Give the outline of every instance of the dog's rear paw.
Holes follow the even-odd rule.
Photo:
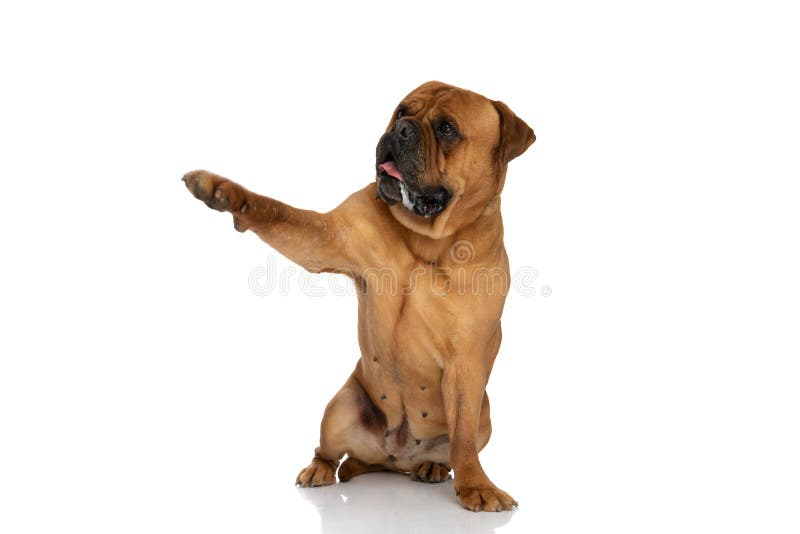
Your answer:
[[[319,458],[315,457],[309,466],[303,469],[298,475],[295,484],[304,487],[318,487],[336,483],[335,472],[335,467],[332,463]]]
[[[411,480],[429,483],[437,483],[447,481],[450,477],[450,467],[444,464],[432,462],[425,462],[421,464],[414,470],[410,472]]]

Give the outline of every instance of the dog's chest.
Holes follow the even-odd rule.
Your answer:
[[[359,324],[364,343],[373,351],[393,360],[397,367],[418,368],[426,359],[441,364],[441,359],[447,348],[447,340],[452,334],[459,306],[451,292],[453,282],[448,273],[432,266],[418,265],[412,270],[402,271],[387,269],[367,279],[359,299]]]
[[[431,438],[446,432],[441,386],[443,360],[448,354],[448,341],[453,334],[457,312],[464,305],[445,292],[448,283],[447,276],[430,267],[421,266],[402,278],[386,270],[381,277],[375,276],[362,282],[359,297],[359,341],[362,352],[360,378],[373,401],[387,416],[389,428],[398,427],[406,419],[413,436]]]

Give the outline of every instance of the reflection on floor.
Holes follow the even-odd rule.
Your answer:
[[[306,501],[314,505],[321,516],[321,533],[326,534],[346,533],[350,534],[379,532],[386,534],[412,532],[456,532],[468,534],[490,534],[510,521],[516,512],[471,512],[461,507],[453,489],[453,480],[437,484],[430,484],[411,481],[408,476],[389,473],[372,473],[355,478],[349,482],[318,488],[296,489]]]

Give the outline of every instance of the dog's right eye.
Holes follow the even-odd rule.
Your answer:
[[[398,109],[396,115],[395,119],[400,119],[405,116],[407,112],[407,108],[403,106]]]
[[[435,130],[445,139],[450,139],[454,138],[457,134],[457,130],[456,126],[452,123],[446,120],[439,123]]]

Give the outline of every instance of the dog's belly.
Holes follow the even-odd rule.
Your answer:
[[[358,325],[359,343],[362,354],[353,376],[367,394],[362,407],[362,418],[369,428],[369,445],[356,456],[369,463],[378,463],[400,470],[408,470],[425,461],[450,463],[450,445],[442,386],[444,362],[453,354],[453,343],[468,320],[477,325],[476,331],[493,331],[474,322],[476,317],[483,317],[488,324],[497,325],[502,307],[497,307],[496,316],[486,313],[489,307],[471,292],[443,294],[432,285],[436,279],[430,271],[436,268],[426,264],[415,264],[415,273],[428,268],[427,275],[399,277],[399,281],[409,280],[408,286],[393,287],[384,280],[359,280],[358,307],[359,312]],[[485,445],[491,432],[488,398],[484,396],[477,439],[479,449]],[[488,356],[494,358],[496,350]]]
[[[424,294],[403,294],[400,290],[395,294],[359,294],[359,341],[362,355],[354,374],[377,411],[377,417],[385,416],[385,426],[373,433],[375,442],[372,450],[385,457],[363,460],[389,465],[400,470],[410,470],[424,461],[449,462],[450,446],[441,385],[442,379],[442,355],[446,349],[448,327],[441,319],[451,315],[427,301]]]
[[[445,351],[449,328],[441,318],[449,316],[448,311],[431,304],[422,294],[367,295],[359,299],[359,340],[362,356],[359,366],[359,378],[378,408],[386,414],[390,428],[399,425],[405,416],[410,427],[415,436],[429,438],[447,432],[441,386],[442,374],[442,359]]]

